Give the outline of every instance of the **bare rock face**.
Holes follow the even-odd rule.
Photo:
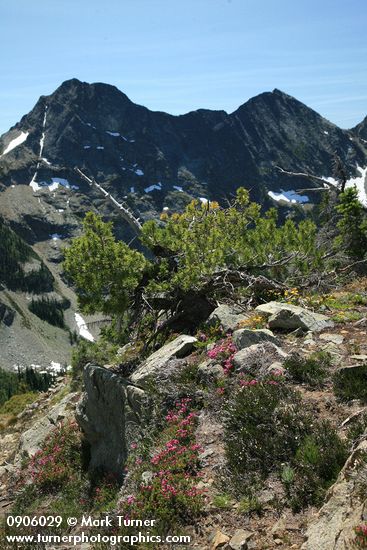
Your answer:
[[[135,441],[139,432],[143,417],[143,409],[145,412],[146,395],[143,390],[132,385],[127,380],[103,367],[88,365],[84,370],[84,376],[85,392],[77,408],[76,419],[81,428],[90,447],[91,458],[89,466],[91,470],[100,468],[113,473],[121,480],[123,474],[123,470],[131,444]]]
[[[367,473],[366,457],[367,447],[367,434],[365,433],[363,440],[347,460],[335,484],[330,488],[327,500],[318,513],[316,518],[309,526],[306,532],[307,541],[302,545],[302,550],[344,550],[355,548],[355,541],[356,537],[354,528],[361,524],[365,524],[367,520],[367,499],[366,495]]]
[[[267,316],[269,327],[272,329],[295,330],[299,328],[305,331],[320,331],[326,328],[334,326],[334,323],[325,315],[314,313],[301,307],[290,304],[273,301],[259,306],[255,309]]]

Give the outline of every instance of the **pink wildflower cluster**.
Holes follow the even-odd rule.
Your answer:
[[[248,380],[240,379],[238,384],[242,387],[248,387],[255,386],[259,384],[265,385],[271,385],[278,386],[279,382],[275,380],[264,380],[260,381],[256,379]]]
[[[367,524],[362,524],[358,526],[354,528],[354,530],[356,534],[356,545],[361,548],[367,548]]]
[[[71,480],[75,476],[75,472],[78,468],[80,460],[80,443],[78,430],[75,422],[60,423],[46,439],[41,450],[35,453],[31,460],[27,469],[25,475],[30,477],[33,483],[43,490],[51,490],[59,487],[64,483]]]
[[[135,462],[135,466],[139,466],[135,473],[136,477],[140,479],[141,473],[147,470],[151,471],[152,475],[148,483],[144,483],[140,480],[137,493],[129,496],[125,502],[125,507],[124,511],[129,517],[140,516],[151,509],[155,511],[168,507],[170,514],[183,514],[189,508],[199,508],[204,491],[195,486],[198,476],[197,470],[199,459],[199,454],[202,450],[201,446],[195,442],[194,437],[197,414],[190,410],[191,400],[186,398],[176,402],[174,409],[168,412],[165,418],[167,424],[163,432],[168,437],[161,448],[150,458],[149,462],[144,462],[139,456],[139,463]]]
[[[227,338],[221,341],[215,345],[212,349],[207,352],[208,357],[220,361],[224,369],[225,374],[229,374],[233,369],[233,357],[237,351],[237,349],[233,341],[231,336],[227,336]]]
[[[273,371],[271,374],[271,378],[265,379],[266,380],[250,379],[246,378],[243,374],[240,375],[239,380],[239,385],[242,387],[248,387],[255,386],[259,384],[266,385],[272,385],[276,386],[279,385],[280,381],[281,381],[283,376],[284,376],[282,371],[278,370],[277,371]]]

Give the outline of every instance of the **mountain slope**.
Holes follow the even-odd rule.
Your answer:
[[[268,191],[294,189],[296,182],[279,175],[274,165],[280,164],[285,169],[308,171],[320,176],[332,176],[332,156],[335,150],[348,167],[351,175],[356,175],[356,165],[364,166],[366,162],[366,150],[354,131],[341,130],[295,99],[278,90],[261,94],[251,99],[230,115],[223,111],[200,110],[177,116],[151,111],[134,103],[115,87],[104,84],[87,84],[74,79],[65,82],[50,96],[40,98],[33,110],[0,139],[0,182],[6,187],[13,184],[33,184],[35,191],[46,185],[58,194],[62,186],[74,186],[73,190],[92,198],[72,169],[77,166],[101,182],[119,199],[128,195],[128,202],[145,217],[157,215],[163,207],[179,207],[191,197],[198,197],[222,199],[229,196],[241,185],[251,189],[253,199],[263,202],[269,200]]]
[[[116,201],[123,202],[142,220],[159,216],[162,210],[179,211],[193,198],[227,201],[240,185],[250,189],[251,198],[266,206],[280,204],[285,215],[298,203],[318,201],[320,193],[307,192],[307,196],[295,194],[294,190],[305,187],[305,181],[281,174],[276,167],[332,178],[332,165],[334,150],[342,158],[351,177],[355,177],[362,195],[366,171],[357,169],[366,166],[366,119],[353,130],[342,130],[294,98],[278,90],[263,93],[249,100],[232,113],[201,109],[179,116],[153,111],[135,104],[116,87],[105,84],[89,84],[74,79],[64,82],[52,95],[40,97],[34,108],[0,138],[0,214],[13,230],[28,243],[48,266],[74,306],[67,324],[74,331],[75,297],[62,281],[60,262],[65,241],[80,233],[81,221],[87,211],[92,210],[113,221],[117,236],[130,242],[134,237],[134,232],[121,217]],[[104,187],[91,186],[75,172],[76,166]],[[4,307],[11,307],[9,300],[4,300]],[[105,199],[108,192],[113,198]],[[298,215],[303,211],[297,206]]]

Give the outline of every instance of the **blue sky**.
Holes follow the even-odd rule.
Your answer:
[[[367,1],[361,0],[103,0],[0,0],[0,106],[0,135],[32,108],[39,96],[52,93],[64,80],[74,77],[90,82],[107,82],[115,85],[136,102],[153,109],[178,114],[202,107],[232,111],[255,94],[278,88],[296,97],[341,127],[351,127],[367,116]]]

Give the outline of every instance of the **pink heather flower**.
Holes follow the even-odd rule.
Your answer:
[[[131,443],[130,448],[134,450],[134,448],[135,450],[138,446],[136,442],[132,442],[134,443]]]
[[[134,500],[136,500],[134,495],[129,495],[127,498],[127,504],[131,505],[132,504],[136,501]]]
[[[190,445],[192,446],[190,447],[192,451],[203,451],[203,449],[201,445],[197,444],[192,444],[194,445]]]

